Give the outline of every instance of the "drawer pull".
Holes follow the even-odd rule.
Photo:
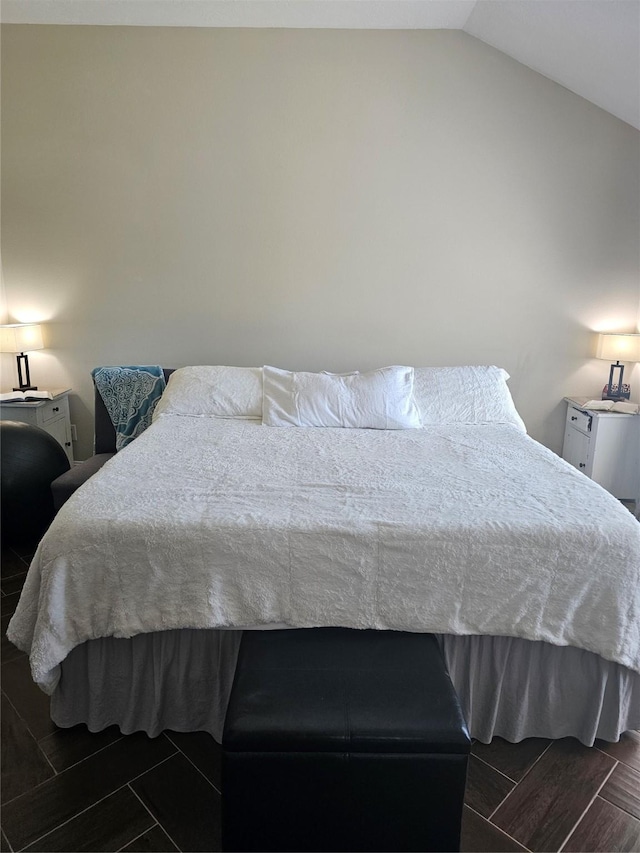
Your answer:
[[[59,407],[53,407],[52,410],[54,412],[58,412],[60,411]]]
[[[68,447],[70,447],[71,446],[71,442],[65,442],[65,446]]]
[[[579,468],[583,468],[586,467],[586,463],[579,463]]]
[[[577,417],[576,416],[572,416],[571,419],[571,421],[576,421],[577,419]]]

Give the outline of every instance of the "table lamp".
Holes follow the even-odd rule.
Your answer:
[[[24,351],[44,349],[41,326],[37,324],[9,324],[0,326],[0,352],[8,352],[17,354],[17,365],[19,386],[12,389],[16,391],[22,391],[37,390],[37,386],[31,385],[28,358]]]
[[[597,351],[597,357],[603,359],[617,362],[611,364],[608,384],[603,388],[602,400],[624,400],[630,398],[630,385],[623,383],[624,365],[619,362],[640,362],[640,333],[632,334],[612,334],[604,333],[599,335]],[[616,371],[618,372],[617,383],[613,377]]]

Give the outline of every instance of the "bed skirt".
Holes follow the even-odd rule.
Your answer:
[[[485,743],[497,735],[515,743],[527,737],[561,738],[571,735],[590,747],[596,738],[616,742],[624,731],[640,728],[640,674],[584,650],[506,637],[440,635],[440,643],[473,737]],[[166,729],[178,731],[207,731],[220,742],[242,631],[182,629],[139,635],[129,639],[106,638],[91,640],[74,649],[61,665],[62,675],[51,701],[51,717],[62,728],[84,722],[92,732],[116,724],[125,735],[140,730],[153,737]]]

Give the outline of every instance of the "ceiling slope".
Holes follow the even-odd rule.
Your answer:
[[[477,0],[2,0],[2,20],[8,23],[80,24],[158,26],[219,27],[343,28],[374,29],[418,29],[427,28],[462,29]]]
[[[464,27],[465,31],[578,94],[635,127],[640,129],[640,4],[634,0],[546,0],[479,0]]]
[[[460,29],[494,47],[639,129],[640,125],[640,0],[2,0],[0,12],[2,23],[209,27],[256,27],[370,29]]]

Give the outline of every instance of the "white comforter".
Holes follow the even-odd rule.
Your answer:
[[[397,431],[272,428],[253,422],[164,415],[85,484],[64,506],[38,548],[8,633],[10,640],[30,654],[33,677],[48,693],[56,687],[60,663],[73,647],[89,639],[185,627],[270,626],[339,626],[462,634],[506,635],[581,647],[640,672],[640,524],[612,496],[512,425],[442,427]]]

